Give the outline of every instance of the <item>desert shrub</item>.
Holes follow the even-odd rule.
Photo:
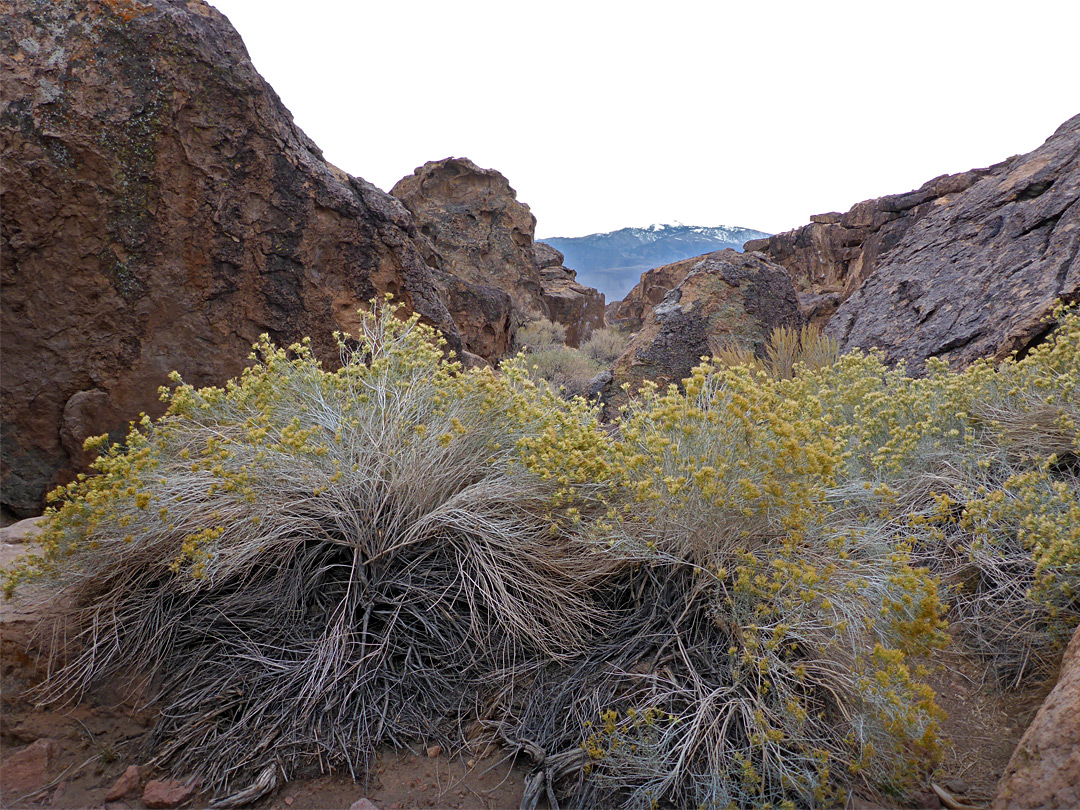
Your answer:
[[[685,382],[685,392],[647,387],[623,416],[619,454],[628,504],[605,525],[610,552],[633,561],[665,583],[654,587],[652,621],[624,631],[652,667],[626,670],[633,687],[604,706],[584,742],[594,776],[588,788],[589,801],[647,807],[659,802],[701,807],[837,804],[851,791],[898,790],[938,753],[938,713],[931,691],[915,680],[904,658],[944,642],[936,585],[901,540],[833,529],[823,508],[844,460],[821,407],[789,397],[768,375],[743,368],[724,370],[705,365]]]
[[[515,335],[514,343],[515,351],[536,352],[565,347],[566,343],[566,326],[553,322],[545,318],[539,318],[527,322],[519,327]]]
[[[784,383],[789,396],[820,403],[844,450],[845,465],[831,499],[832,518],[864,533],[910,537],[915,553],[942,578],[948,589],[954,635],[968,650],[987,659],[1003,683],[1015,684],[1053,672],[1062,646],[1080,617],[1076,593],[1080,585],[1079,556],[1074,516],[1080,488],[1075,461],[1080,438],[1076,390],[1080,379],[1080,318],[1065,314],[1049,339],[1022,360],[982,361],[957,374],[940,361],[929,361],[925,377],[910,378],[903,367],[888,369],[877,355],[847,355],[835,364]]]
[[[593,331],[587,340],[580,345],[580,352],[592,360],[601,368],[610,368],[618,357],[622,354],[629,342],[629,334],[614,328],[606,328]]]
[[[465,373],[444,358],[431,331],[384,308],[371,314],[356,341],[342,340],[342,367],[327,373],[303,344],[284,351],[261,340],[251,369],[223,388],[175,387],[161,421],[141,420],[122,447],[102,448],[96,472],[63,489],[44,533],[44,554],[7,577],[8,586],[35,574],[55,576],[73,597],[67,663],[44,685],[42,700],[72,699],[114,673],[151,677],[162,713],[150,741],[157,763],[203,776],[226,807],[249,801],[316,764],[359,774],[378,745],[429,739],[461,747],[473,732],[526,752],[537,762],[523,806],[563,795],[579,806],[817,806],[842,804],[850,793],[897,795],[937,757],[939,710],[908,661],[944,642],[939,582],[947,589],[952,633],[1014,680],[1045,669],[1077,617],[1080,318],[1065,314],[1051,337],[1022,360],[977,364],[959,375],[934,362],[918,380],[869,353],[803,363],[792,360],[792,333],[775,337],[770,369],[702,365],[680,389],[645,387],[610,438],[587,403],[558,396],[539,363],[554,341],[490,370]]]
[[[571,398],[585,395],[590,380],[605,368],[585,354],[571,347],[561,346],[529,352],[525,357],[528,374],[535,382],[549,384],[553,390]]]
[[[176,387],[161,421],[137,425],[124,447],[104,448],[96,473],[67,486],[43,536],[45,552],[14,578],[49,572],[60,579],[79,608],[70,617],[73,645],[69,663],[45,685],[44,700],[71,698],[112,674],[133,671],[155,679],[161,711],[151,742],[157,763],[202,776],[228,806],[251,800],[314,762],[357,774],[381,744],[421,739],[461,746],[485,696],[510,688],[535,661],[557,662],[576,655],[604,622],[592,593],[611,566],[590,544],[573,542],[575,529],[606,489],[602,437],[589,410],[545,393],[515,374],[467,373],[444,361],[431,332],[414,318],[401,323],[384,307],[352,349],[342,343],[342,368],[326,373],[303,344],[282,351],[261,340],[253,366],[225,388]],[[558,455],[559,476],[536,470],[544,454],[523,449],[522,438],[548,435]]]
[[[538,384],[549,386],[551,390],[569,399],[587,394],[588,382],[607,367],[596,360],[592,355],[565,345],[566,327],[542,318],[527,323],[520,328],[515,339],[515,347],[528,358],[520,367],[528,377]]]

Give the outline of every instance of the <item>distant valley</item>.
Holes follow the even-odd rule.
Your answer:
[[[676,224],[659,224],[641,228],[624,228],[616,231],[577,237],[553,237],[540,240],[554,247],[565,255],[565,266],[577,271],[578,283],[598,289],[606,295],[608,302],[621,300],[638,281],[641,273],[658,266],[726,248],[740,250],[745,242],[770,235],[757,230],[739,227],[701,227]]]

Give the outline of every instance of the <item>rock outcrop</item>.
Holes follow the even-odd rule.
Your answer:
[[[987,168],[934,179],[916,191],[861,203],[845,214],[822,214],[802,229],[747,243],[746,250],[759,250],[788,269],[796,283],[804,312],[839,342],[842,350],[879,347],[890,361],[906,360],[917,373],[928,357],[942,357],[961,367],[983,356],[1002,357],[1035,344],[1045,333],[1044,317],[1060,302],[1080,300],[1080,115],[1067,121],[1038,149]]]
[[[562,267],[562,255],[548,246],[534,243],[535,219],[528,206],[518,200],[506,177],[495,170],[481,168],[467,158],[448,158],[424,164],[395,185],[391,192],[410,211],[427,243],[425,250],[428,262],[471,286],[502,290],[509,295],[515,315],[513,327],[526,320],[544,317],[567,326],[567,342],[574,346],[603,324],[604,297],[601,293],[577,283],[574,271]],[[462,331],[467,349],[490,358],[488,354],[473,348],[478,338],[462,308],[452,301],[450,307]],[[512,333],[506,336],[485,334],[483,342],[509,346]]]
[[[398,200],[328,164],[254,68],[237,33],[220,13],[200,0],[56,0],[2,0],[4,97],[0,109],[0,146],[3,152],[2,250],[2,503],[17,515],[35,514],[48,488],[67,479],[86,462],[81,446],[86,436],[120,430],[141,412],[159,412],[157,389],[174,368],[195,385],[219,384],[241,371],[253,342],[265,331],[282,344],[310,335],[317,354],[331,363],[337,356],[331,333],[356,328],[358,307],[387,291],[446,334],[452,348],[461,349],[460,337],[432,270],[423,259],[414,223]]]
[[[1064,655],[1057,684],[1047,697],[1017,746],[998,785],[996,796],[991,806],[993,810],[1071,808],[1080,807],[1080,629],[1074,635]]]
[[[760,251],[789,270],[799,293],[800,304],[809,321],[823,328],[841,303],[847,299],[877,267],[884,254],[897,245],[911,226],[936,207],[949,204],[961,192],[966,190],[993,171],[994,167],[934,178],[915,191],[860,202],[846,213],[833,212],[811,216],[809,224],[797,229],[745,243],[745,251]]]
[[[713,355],[726,346],[738,346],[764,356],[766,342],[773,329],[780,326],[799,327],[803,323],[794,286],[786,270],[756,253],[741,253],[728,249],[698,258],[680,284],[666,294],[662,302],[647,312],[641,329],[615,364],[603,398],[614,407],[625,399],[620,387],[627,383],[632,394],[644,380],[652,380],[662,387],[687,377],[703,356]]]
[[[639,282],[632,289],[623,300],[612,304],[608,307],[606,315],[608,324],[622,328],[628,331],[635,332],[641,328],[650,309],[662,302],[667,294],[681,283],[694,266],[700,262],[702,257],[698,256],[651,269],[642,274]]]
[[[501,289],[510,295],[514,308],[525,317],[539,317],[545,315],[539,274],[533,252],[535,220],[527,205],[519,202],[507,179],[498,171],[481,168],[467,158],[447,158],[426,163],[394,185],[390,193],[409,210],[423,235],[429,240],[443,268],[466,282]]]
[[[1031,153],[1006,161],[945,204],[940,204],[916,222],[830,320],[826,332],[838,340],[842,351],[857,347],[882,349],[889,361],[904,359],[917,371],[928,357],[941,357],[960,367],[986,356],[1002,357],[1025,349],[1042,338],[1048,328],[1043,319],[1061,302],[1080,300],[1080,114],[1064,124],[1043,146]]]
[[[534,246],[534,253],[541,280],[543,301],[550,320],[567,326],[566,344],[577,348],[592,332],[605,326],[605,295],[576,281],[576,271],[563,265],[564,257],[557,249],[538,241]]]

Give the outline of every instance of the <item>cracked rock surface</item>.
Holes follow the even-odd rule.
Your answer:
[[[829,320],[825,331],[839,341],[842,350],[880,348],[891,363],[903,359],[917,373],[929,357],[945,358],[955,367],[966,366],[981,357],[1003,357],[1034,345],[1046,332],[1045,318],[1059,302],[1080,300],[1080,114],[1062,125],[1043,145],[1031,153],[1005,161],[965,190],[937,205],[911,226],[875,269]]]

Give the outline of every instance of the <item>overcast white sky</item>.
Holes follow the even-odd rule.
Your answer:
[[[693,225],[738,225],[776,232],[803,225],[813,213],[847,209],[859,200],[913,189],[934,176],[984,166],[1037,147],[1064,121],[1080,111],[1080,3],[1076,0],[963,0],[728,2],[565,0],[361,0],[211,0],[239,30],[257,67],[332,163],[385,189],[428,160],[460,155],[502,172],[538,218],[537,237],[572,236],[676,220]]]

